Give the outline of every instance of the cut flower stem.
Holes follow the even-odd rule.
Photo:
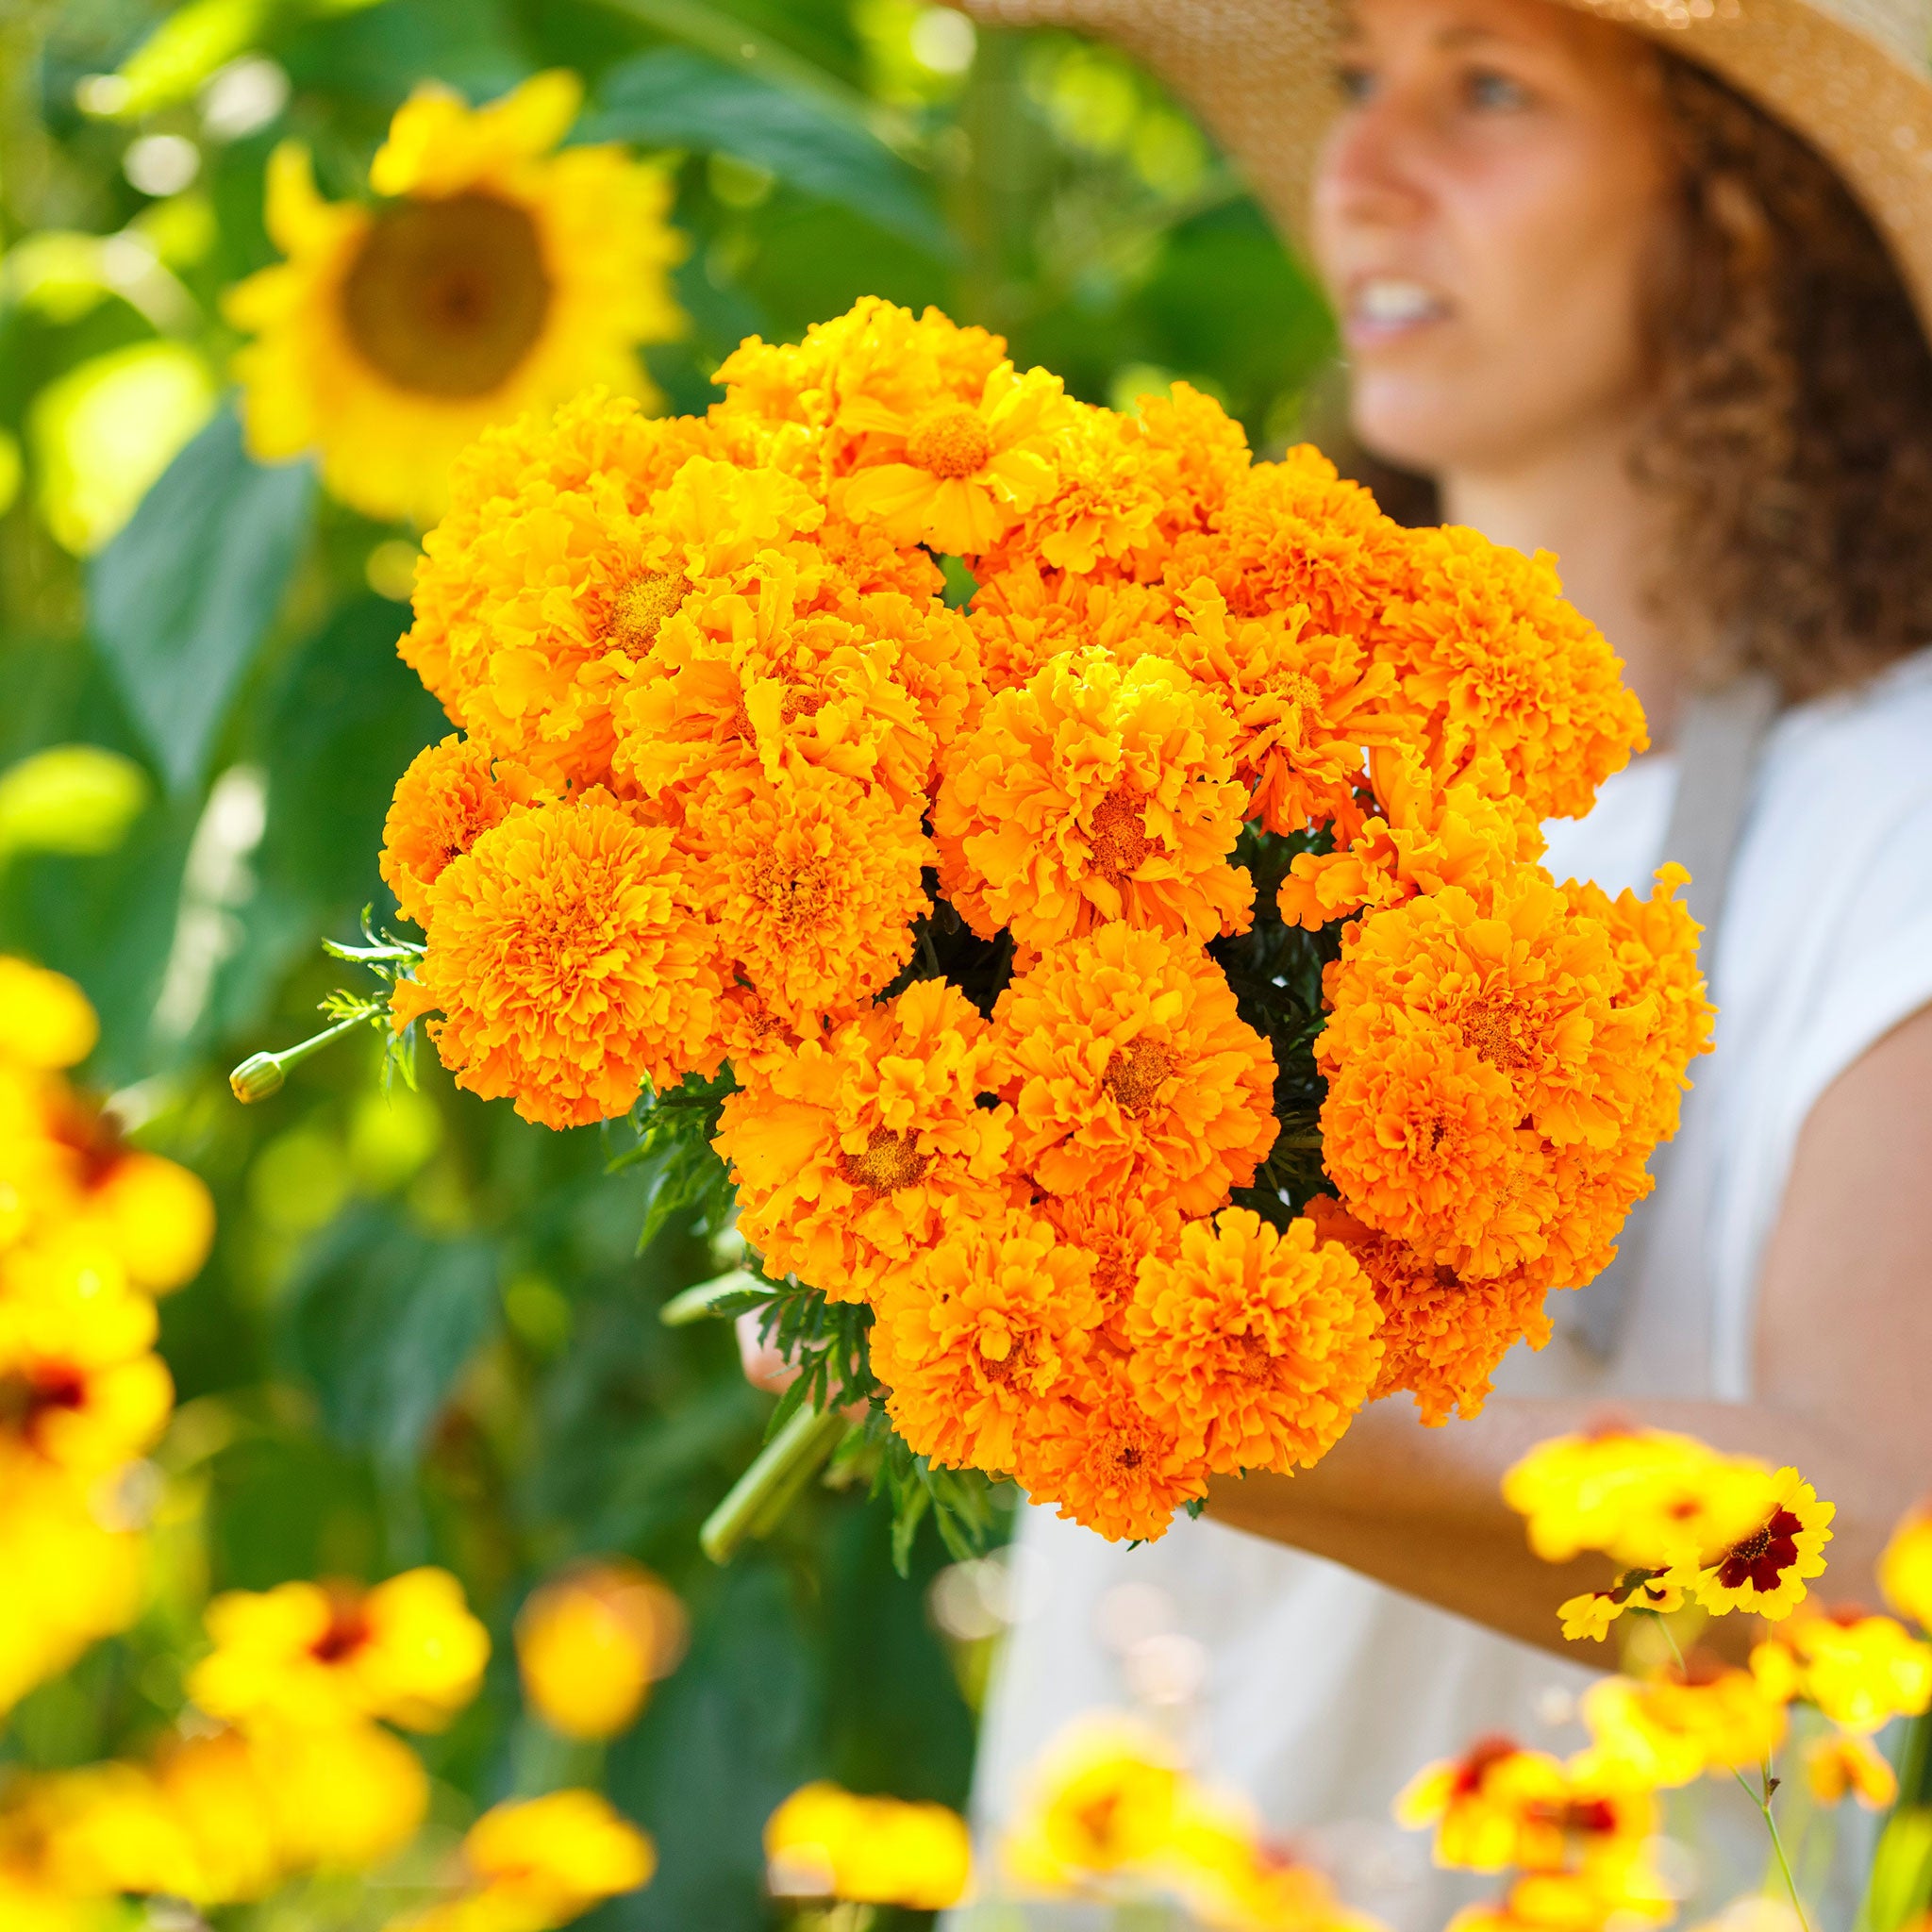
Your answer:
[[[707,1556],[719,1565],[728,1562],[745,1538],[769,1536],[808,1481],[825,1462],[851,1424],[841,1411],[801,1407],[774,1437],[703,1524],[699,1541]]]

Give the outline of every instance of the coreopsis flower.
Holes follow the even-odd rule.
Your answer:
[[[1010,982],[994,1008],[995,1084],[1012,1108],[1012,1167],[1041,1192],[1064,1196],[1100,1189],[1167,1198],[1188,1216],[1213,1213],[1232,1188],[1247,1186],[1275,1141],[1272,1049],[1241,1018],[1221,969],[1189,941],[1115,924],[1054,948]]]
[[[1381,1316],[1381,1360],[1368,1401],[1407,1391],[1414,1396],[1419,1419],[1426,1426],[1441,1426],[1453,1413],[1467,1419],[1481,1413],[1496,1364],[1520,1339],[1541,1347],[1550,1332],[1542,1284],[1519,1274],[1469,1281],[1353,1217],[1332,1196],[1317,1195],[1305,1209],[1320,1239],[1345,1245],[1368,1277]]]
[[[805,1026],[813,1015],[847,1009],[884,988],[912,956],[914,921],[929,908],[921,874],[932,855],[915,808],[897,807],[887,793],[828,771],[805,767],[773,783],[715,781],[690,798],[678,844],[691,858],[701,907],[712,924],[723,964],[757,991],[768,1010],[791,1026]]]
[[[971,1838],[963,1819],[942,1805],[857,1795],[822,1780],[795,1790],[771,1814],[763,1833],[769,1889],[775,1897],[846,1901],[930,1911],[944,1909],[959,1902],[971,1878]]]
[[[533,77],[499,101],[473,111],[449,89],[426,83],[398,111],[369,172],[377,204],[328,203],[317,194],[307,149],[285,143],[269,163],[268,232],[287,258],[230,290],[224,307],[230,322],[258,338],[236,358],[250,447],[261,460],[277,461],[319,449],[325,483],[344,501],[373,516],[433,521],[446,503],[450,461],[489,425],[551,407],[592,384],[652,395],[635,348],[679,334],[684,323],[666,280],[685,243],[666,221],[673,189],[663,172],[606,144],[555,150],[577,114],[582,87],[574,75],[557,71]]]
[[[1035,1503],[1057,1505],[1059,1517],[1075,1521],[1110,1541],[1152,1541],[1163,1536],[1178,1507],[1206,1496],[1208,1472],[1205,1459],[1183,1445],[1171,1423],[1149,1414],[1128,1373],[1125,1358],[1108,1350],[1095,1350],[1087,1359],[1085,1375],[1071,1398],[1043,1406],[1016,1444],[1015,1478]]]
[[[1240,732],[1233,748],[1237,773],[1250,792],[1248,814],[1271,833],[1293,834],[1317,825],[1333,825],[1338,841],[1352,837],[1364,821],[1355,791],[1365,776],[1366,748],[1396,741],[1405,724],[1394,670],[1370,659],[1357,639],[1311,632],[1304,608],[1238,619],[1213,583],[1202,578],[1180,598],[1179,624],[1167,652],[1201,687],[1216,693],[1233,715]]]
[[[486,747],[453,735],[417,754],[396,785],[384,827],[380,873],[396,900],[402,917],[421,925],[426,923],[429,888],[452,861],[468,852],[481,834],[501,822],[514,806],[532,802],[536,789],[526,771],[512,760],[494,760]]]
[[[1686,1592],[1682,1583],[1672,1580],[1672,1572],[1648,1570],[1638,1567],[1626,1571],[1607,1589],[1582,1593],[1560,1604],[1557,1612],[1563,1636],[1568,1641],[1606,1641],[1611,1624],[1628,1610],[1643,1610],[1665,1616],[1682,1608]]]
[[[1095,649],[1055,658],[1024,685],[993,696],[974,732],[955,745],[945,763],[934,817],[942,889],[975,932],[990,938],[1005,925],[1023,947],[1041,948],[1115,920],[1206,941],[1251,924],[1252,881],[1229,861],[1245,807],[1245,791],[1232,774],[1236,726],[1225,707],[1180,670],[1154,656],[1124,662]]]
[[[1155,1868],[1168,1849],[1186,1793],[1185,1775],[1168,1741],[1140,1722],[1109,1713],[1091,1713],[1064,1727],[1033,1768],[1015,1821],[1000,1850],[1008,1876],[1025,1890],[1065,1896],[1123,1874]]]
[[[867,1299],[888,1273],[908,1263],[959,1221],[985,1216],[1002,1200],[1011,1110],[978,1105],[992,1082],[993,1043],[987,1024],[956,987],[927,979],[774,1063],[725,1100],[715,1146],[729,1163],[739,1191],[740,1228],[774,1277],[791,1271],[835,1301]]]
[[[1611,1884],[1587,1872],[1530,1872],[1514,1878],[1503,1901],[1465,1907],[1452,1916],[1444,1932],[1612,1932],[1612,1928],[1669,1924],[1675,1915],[1676,1903],[1659,1878],[1648,1873],[1622,1874]]]
[[[1563,598],[1553,558],[1542,552],[1530,559],[1469,529],[1451,526],[1403,532],[1406,557],[1389,600],[1376,614],[1380,645],[1403,670],[1406,693],[1424,712],[1431,762],[1445,782],[1479,754],[1499,756],[1511,774],[1507,799],[1526,820],[1581,816],[1589,810],[1600,783],[1647,746],[1641,706],[1620,678],[1621,665],[1599,632]]]
[[[1228,1208],[1211,1224],[1196,1222],[1184,1228],[1173,1257],[1152,1257],[1141,1267],[1127,1320],[1130,1373],[1151,1414],[1169,1424],[1186,1449],[1202,1456],[1215,1473],[1311,1466],[1340,1438],[1373,1387],[1380,1357],[1380,1316],[1368,1277],[1341,1243],[1318,1241],[1313,1224],[1300,1218],[1280,1231],[1249,1209]]]
[[[458,1084],[487,1098],[512,1096],[522,1117],[561,1128],[626,1112],[646,1082],[674,1087],[691,1070],[708,1074],[716,1068],[719,981],[710,936],[696,907],[694,884],[668,829],[647,825],[608,793],[595,789],[577,801],[520,809],[485,833],[440,875],[429,896],[428,945],[413,979],[397,982],[391,1004],[394,1025],[437,1011],[427,1030]]]
[[[1440,1866],[1493,1873],[1524,1862],[1523,1852],[1526,1816],[1532,1807],[1548,1808],[1560,1804],[1568,1793],[1563,1765],[1546,1753],[1526,1749],[1507,1736],[1495,1735],[1481,1739],[1460,1757],[1428,1765],[1417,1774],[1393,1802],[1395,1821],[1410,1828],[1434,1827],[1433,1857]]]
[[[1824,1573],[1823,1545],[1831,1540],[1830,1523],[1836,1510],[1832,1503],[1819,1500],[1812,1486],[1803,1481],[1795,1469],[1783,1468],[1771,1476],[1772,1495],[1752,1528],[1707,1556],[1694,1587],[1698,1602],[1716,1615],[1738,1609],[1774,1622],[1788,1617],[1807,1594],[1807,1580]]]
[[[681,1601],[661,1580],[639,1564],[623,1558],[604,1558],[569,1567],[531,1594],[518,1615],[514,1638],[521,1679],[527,1703],[555,1733],[576,1740],[605,1740],[628,1728],[643,1707],[653,1683],[674,1671],[688,1642],[688,1621]]]
[[[51,1072],[74,1066],[92,1053],[99,1035],[98,1022],[90,1002],[72,979],[12,956],[0,955],[0,1058],[37,1071]]]
[[[1724,1666],[1694,1652],[1686,1667],[1673,1665],[1645,1681],[1615,1676],[1593,1684],[1584,1694],[1581,1711],[1594,1741],[1582,1759],[1587,1768],[1617,1767],[1659,1789],[1685,1785],[1711,1771],[1726,1771],[1759,1765],[1782,1743],[1788,1724],[1785,1705],[1766,1694],[1750,1672]]]
[[[1853,1606],[1822,1611],[1808,1610],[1789,1619],[1775,1634],[1753,1648],[1752,1670],[1770,1693],[1787,1700],[1797,1695],[1816,1705],[1834,1724],[1847,1731],[1874,1733],[1895,1716],[1917,1716],[1932,1705],[1932,1645],[1914,1638],[1890,1617],[1867,1614]]]
[[[1902,1616],[1908,1618],[1924,1630],[1932,1630],[1932,1509],[1921,1505],[1900,1520],[1881,1554],[1877,1568],[1877,1581],[1886,1602]]]
[[[1894,1768],[1868,1736],[1857,1732],[1836,1731],[1808,1742],[1804,1757],[1807,1784],[1816,1803],[1833,1807],[1851,1795],[1865,1808],[1876,1811],[1889,1809],[1897,1799],[1900,1785]]]
[[[887,1410],[909,1446],[937,1462],[1006,1472],[1015,1467],[1015,1438],[1074,1379],[1107,1312],[1092,1287],[1094,1258],[1031,1214],[1014,1210],[1003,1217],[956,1225],[878,1291],[871,1341],[872,1366],[887,1391]]]
[[[977,395],[941,394],[914,408],[896,408],[874,395],[850,398],[839,411],[838,427],[865,438],[869,455],[847,476],[834,499],[842,514],[860,523],[876,520],[895,542],[924,544],[940,554],[975,556],[992,548],[1020,516],[1050,494],[1059,481],[1062,441],[1076,419],[1059,378],[1037,368],[1019,375],[1004,361],[989,373]]]
[[[1316,635],[1373,636],[1390,589],[1409,568],[1409,536],[1378,509],[1371,494],[1359,485],[1341,478],[1333,464],[1309,445],[1291,449],[1279,463],[1256,464],[1236,477],[1205,532],[1177,538],[1165,571],[1165,582],[1177,595],[1206,576],[1239,618],[1306,608],[1307,628]]]
[[[532,1800],[502,1804],[484,1813],[463,1838],[460,1856],[468,1885],[449,1902],[392,1922],[391,1932],[542,1932],[564,1925],[605,1900],[640,1890],[651,1881],[658,1859],[650,1837],[620,1815],[600,1792],[568,1788]]]
[[[283,1583],[265,1592],[229,1591],[213,1599],[205,1615],[213,1649],[190,1674],[189,1694],[207,1713],[246,1726],[319,1728],[382,1717],[418,1730],[442,1729],[475,1695],[491,1648],[486,1631],[466,1607],[460,1585],[446,1571],[425,1567],[404,1573],[366,1591],[349,1584]]]

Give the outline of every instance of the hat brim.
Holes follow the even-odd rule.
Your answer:
[[[1710,69],[1807,140],[1833,164],[1890,244],[1927,333],[1932,336],[1932,75],[1874,36],[1800,0],[1561,0],[1583,11],[1630,26]],[[968,10],[988,25],[1060,26],[1109,39],[1158,75],[1197,115],[1241,169],[1272,218],[1292,237],[1305,232],[1310,177],[1324,135],[1339,103],[1332,77],[1332,52],[1341,12],[1334,0],[962,0]]]

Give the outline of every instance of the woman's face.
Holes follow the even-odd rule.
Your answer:
[[[1541,0],[1357,0],[1338,64],[1345,105],[1324,147],[1313,193],[1314,252],[1336,306],[1352,368],[1354,428],[1366,446],[1388,460],[1432,475],[1518,468],[1564,441],[1624,425],[1642,401],[1644,375],[1640,293],[1669,179],[1653,55],[1633,34]]]

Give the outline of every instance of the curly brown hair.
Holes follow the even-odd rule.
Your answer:
[[[1706,675],[1749,667],[1768,670],[1792,702],[1853,682],[1932,639],[1932,350],[1887,245],[1835,170],[1801,137],[1700,66],[1662,50],[1657,57],[1668,127],[1679,156],[1677,203],[1660,236],[1647,307],[1656,404],[1633,462],[1638,479],[1663,503],[1672,541],[1650,589],[1661,610],[1695,610],[1697,631],[1719,640]],[[1403,522],[1435,521],[1434,487],[1370,462],[1358,471]]]

